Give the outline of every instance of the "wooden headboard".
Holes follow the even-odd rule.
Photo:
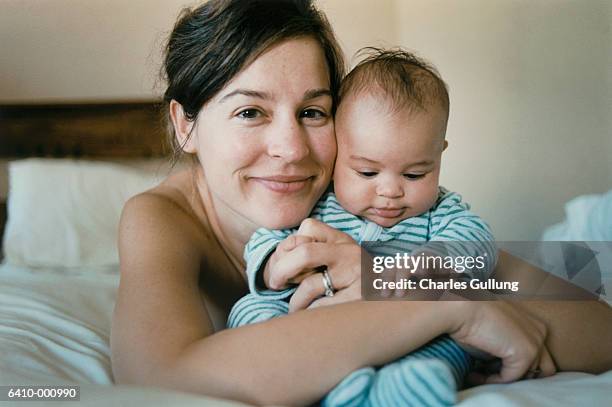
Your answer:
[[[5,158],[30,157],[62,157],[127,158],[160,156],[164,154],[164,129],[161,111],[161,104],[157,101],[143,101],[139,102],[25,105],[0,105],[0,157]]]
[[[101,159],[147,158],[164,156],[167,151],[165,140],[165,126],[159,101],[155,100],[146,101],[40,104],[0,104],[0,159],[6,160],[30,157],[48,157],[59,158],[63,157]],[[2,236],[6,219],[6,203],[0,199],[0,236]]]

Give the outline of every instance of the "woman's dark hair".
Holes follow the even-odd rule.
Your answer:
[[[284,40],[307,36],[314,38],[320,43],[328,66],[334,110],[337,102],[337,97],[344,70],[344,62],[342,53],[328,21],[323,13],[316,9],[311,0],[211,0],[193,9],[183,10],[169,38],[165,51],[164,71],[167,87],[164,97],[167,118],[169,102],[173,99],[180,103],[188,120],[195,120],[200,109],[245,67],[270,47]],[[170,124],[172,149],[176,153],[181,151]]]

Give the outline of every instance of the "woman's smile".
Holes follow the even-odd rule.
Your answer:
[[[314,178],[313,176],[297,176],[275,175],[276,176],[255,177],[249,178],[272,192],[281,193],[293,193],[298,192],[306,188]]]

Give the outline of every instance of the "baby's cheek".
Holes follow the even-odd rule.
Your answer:
[[[345,209],[349,211],[354,211],[353,204],[355,200],[354,191],[352,191],[348,188],[346,188],[346,182],[340,177],[335,177],[334,182],[334,190],[337,199],[341,206]]]
[[[437,182],[424,182],[415,192],[414,198],[417,202],[414,206],[419,208],[421,211],[425,211],[432,207],[435,203],[437,199],[438,193],[438,186]]]
[[[367,204],[367,193],[364,188],[363,183],[356,180],[351,179],[344,174],[343,175],[337,174],[340,176],[334,178],[334,190],[339,203],[347,211],[354,214],[359,214]]]

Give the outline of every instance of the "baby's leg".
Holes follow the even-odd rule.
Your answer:
[[[372,384],[376,375],[376,371],[371,367],[366,367],[353,372],[342,380],[337,386],[333,388],[321,402],[321,407],[359,407],[364,406],[367,402]]]
[[[447,336],[441,336],[406,356],[381,368],[377,373],[369,393],[367,405],[376,406],[447,406],[455,404],[457,390],[461,388],[463,381],[469,370],[471,362],[469,355]]]
[[[349,375],[324,398],[322,405],[326,407],[342,407],[365,406],[371,407],[416,406],[449,406],[456,403],[456,392],[461,387],[463,379],[468,372],[471,362],[468,354],[461,349],[454,341],[447,336],[441,336],[406,356],[386,365],[376,372],[371,368],[362,368]]]
[[[247,294],[235,303],[230,312],[227,323],[227,328],[233,328],[258,322],[262,322],[288,313],[289,308],[288,303],[282,300],[274,299],[270,299],[260,296],[252,294]]]

